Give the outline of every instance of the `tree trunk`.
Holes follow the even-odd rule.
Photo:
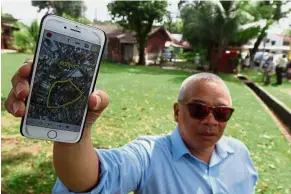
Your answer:
[[[217,58],[215,62],[213,64],[212,62],[211,68],[210,70],[215,73],[217,73],[219,68],[220,63],[222,58],[224,47],[225,49],[228,45],[228,41],[224,39],[220,41],[217,46]]]
[[[254,58],[255,54],[258,50],[259,46],[263,40],[266,35],[266,31],[269,27],[269,24],[268,24],[263,28],[262,29],[259,36],[258,37],[254,45],[253,49],[251,49],[250,54],[250,61],[253,63]]]
[[[139,58],[138,65],[145,65],[145,40],[141,40],[140,38],[139,43]]]

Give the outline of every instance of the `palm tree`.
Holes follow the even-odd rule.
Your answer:
[[[181,16],[183,20],[184,24],[183,33],[185,37],[192,45],[204,48],[206,47],[208,51],[208,61],[210,61],[212,51],[215,49],[217,50],[217,58],[216,62],[210,64],[210,70],[216,72],[222,56],[223,49],[227,47],[230,43],[232,44],[239,45],[244,43],[250,39],[257,35],[258,28],[246,29],[241,29],[240,26],[247,23],[251,21],[251,20],[242,8],[247,5],[247,2],[239,1],[205,1],[205,2],[190,4],[184,6],[181,11]]]

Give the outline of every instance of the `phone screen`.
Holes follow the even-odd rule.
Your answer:
[[[97,62],[100,50],[100,45],[94,44],[81,40],[51,31],[45,30],[42,38],[42,42],[38,58],[31,96],[27,119],[27,125],[70,131],[78,132],[81,130],[81,126],[87,103],[91,85]]]

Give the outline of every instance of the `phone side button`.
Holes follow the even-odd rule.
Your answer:
[[[57,132],[53,130],[50,130],[47,134],[48,138],[53,139],[55,139],[57,136]]]

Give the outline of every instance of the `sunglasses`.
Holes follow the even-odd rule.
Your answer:
[[[195,119],[197,119],[201,120],[205,118],[212,112],[212,113],[217,121],[220,122],[225,122],[229,120],[231,116],[234,111],[234,109],[229,107],[219,106],[221,107],[216,107],[208,106],[202,103],[198,102],[183,103],[182,101],[177,101],[181,104],[186,105],[191,117]]]

